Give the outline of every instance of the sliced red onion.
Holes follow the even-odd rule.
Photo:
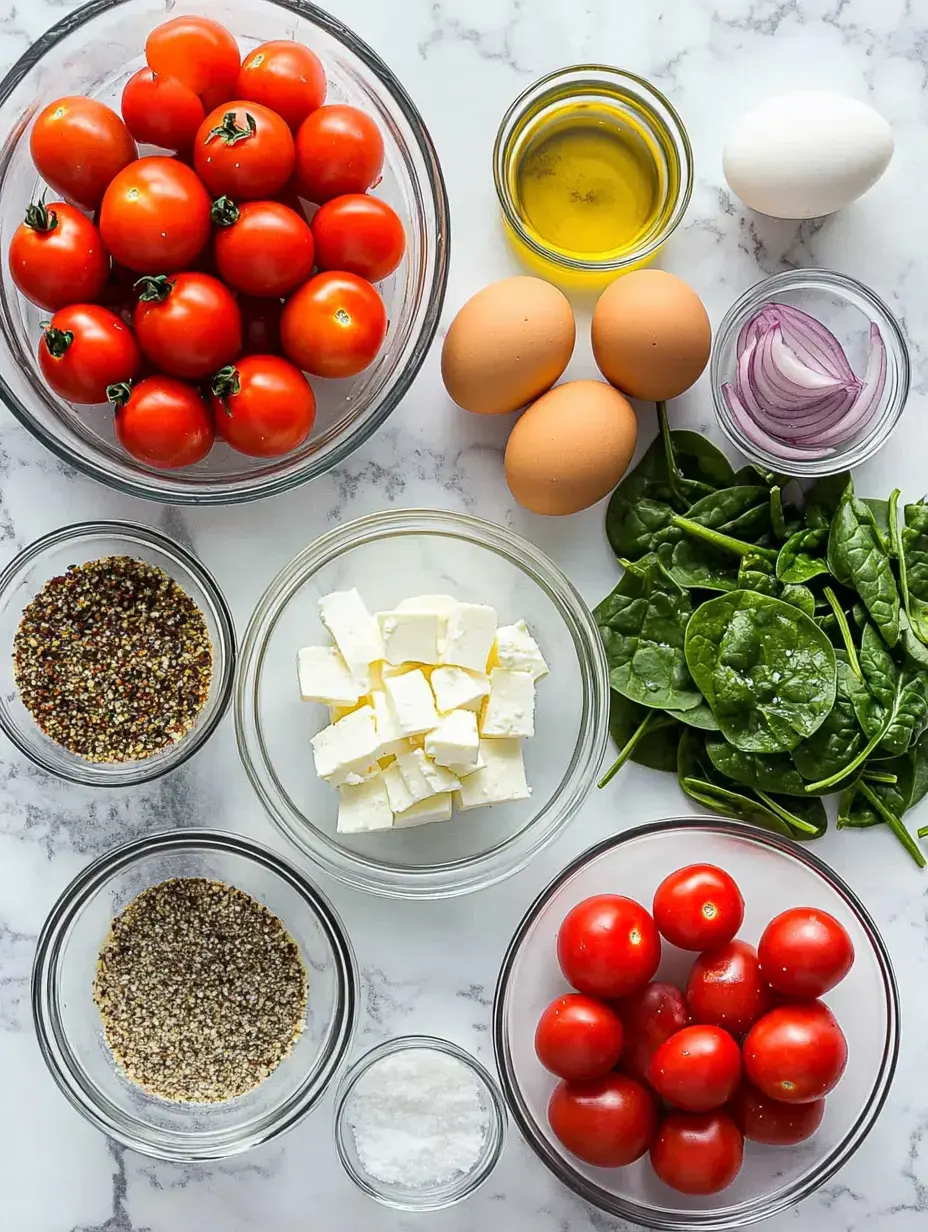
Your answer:
[[[755,444],[780,457],[799,461],[834,453],[832,446],[845,442],[867,426],[879,406],[885,386],[887,367],[885,347],[877,325],[870,325],[870,355],[864,380],[856,377],[838,340],[818,320],[789,305],[771,302],[754,314],[740,331],[736,348],[737,368],[735,381],[722,387],[726,401],[738,425]]]

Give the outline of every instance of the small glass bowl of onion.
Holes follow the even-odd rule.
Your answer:
[[[824,269],[801,269],[782,272],[753,286],[729,309],[717,333],[709,371],[717,419],[729,440],[756,464],[776,473],[812,478],[836,473],[860,464],[875,454],[889,438],[903,411],[909,393],[910,369],[908,350],[899,325],[887,306],[868,288],[846,275]]]

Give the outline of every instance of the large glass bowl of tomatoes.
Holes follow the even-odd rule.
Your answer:
[[[889,955],[870,916],[850,887],[802,845],[741,823],[709,818],[658,821],[613,837],[583,853],[538,896],[519,925],[503,960],[494,1003],[494,1044],[503,1090],[516,1123],[537,1155],[563,1184],[609,1215],[657,1229],[735,1229],[771,1217],[809,1195],[849,1159],[873,1126],[889,1092],[899,1047],[899,998]]]
[[[376,431],[405,395],[423,362],[439,320],[448,269],[448,203],[437,155],[420,114],[388,66],[347,27],[304,0],[95,0],[63,18],[18,61],[0,84],[0,130],[8,134],[0,160],[0,399],[45,446],[76,468],[122,491],[167,503],[222,504],[256,499],[291,488],[336,466]]]

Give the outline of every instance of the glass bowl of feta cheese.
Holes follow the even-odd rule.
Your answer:
[[[254,612],[244,639],[235,692],[236,735],[245,770],[270,817],[311,861],[348,885],[391,898],[436,898],[463,894],[494,884],[525,866],[570,821],[593,784],[608,736],[609,673],[593,616],[571,583],[540,550],[503,527],[464,514],[417,509],[374,514],[336,528],[303,550],[271,583]]]

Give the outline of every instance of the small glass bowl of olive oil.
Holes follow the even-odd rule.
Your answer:
[[[667,99],[644,79],[607,66],[575,66],[541,78],[514,101],[503,118],[494,147],[494,179],[507,230],[521,256],[544,277],[581,285],[609,279],[649,262],[683,218],[693,187],[693,151],[681,119]]]

